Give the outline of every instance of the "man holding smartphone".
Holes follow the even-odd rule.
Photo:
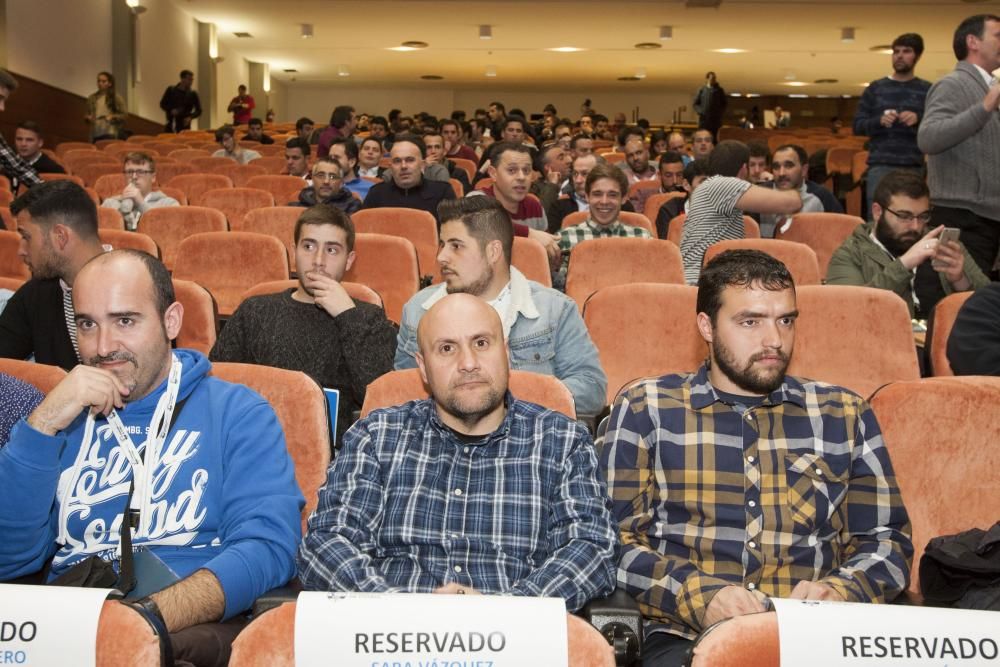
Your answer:
[[[875,192],[871,211],[874,222],[859,226],[832,256],[827,276],[827,284],[867,286],[892,290],[907,302],[913,318],[925,319],[939,300],[952,292],[976,289],[990,283],[988,278],[958,241],[958,230],[940,225],[928,231],[932,218],[929,191],[923,179],[913,172],[894,171],[884,177]]]

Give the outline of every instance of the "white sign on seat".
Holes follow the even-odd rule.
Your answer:
[[[337,667],[445,666],[455,664],[500,667],[521,667],[525,665],[563,666],[567,664],[567,631],[565,603],[562,599],[475,595],[378,594],[305,592],[298,596],[295,625],[295,662],[297,667],[327,667],[335,657]]]

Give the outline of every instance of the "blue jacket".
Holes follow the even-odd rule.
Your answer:
[[[300,511],[305,502],[297,486],[281,428],[271,407],[250,389],[207,376],[211,365],[203,355],[190,349],[174,351],[183,364],[179,400],[185,400],[167,439],[154,478],[152,500],[153,522],[149,534],[133,537],[133,546],[146,545],[182,579],[203,568],[217,576],[226,597],[225,618],[249,608],[256,597],[286,582],[294,575],[294,555],[301,536]],[[8,444],[0,455],[0,580],[40,570],[53,555],[53,578],[91,554],[114,559],[119,541],[119,521],[132,477],[131,467],[105,420],[97,418],[94,442],[85,453],[80,451],[87,417],[84,411],[68,428],[54,436],[43,435],[22,420],[14,427]],[[159,398],[166,388],[166,380],[155,391],[118,412],[136,445],[140,447]],[[66,541],[59,543],[60,510],[66,502]]]
[[[564,383],[573,395],[577,412],[582,415],[597,415],[605,406],[607,378],[599,362],[598,354],[574,302],[562,293],[529,280],[515,267],[511,267],[511,302],[516,314],[507,336],[511,368],[554,376]],[[416,367],[417,326],[424,313],[435,303],[446,295],[445,284],[429,286],[408,301],[403,310],[394,365],[397,370]]]

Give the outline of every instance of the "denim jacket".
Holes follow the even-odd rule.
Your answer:
[[[573,395],[577,412],[582,415],[594,415],[604,409],[607,379],[598,359],[598,354],[574,302],[562,293],[529,280],[515,268],[510,267],[512,304],[517,313],[507,341],[511,368],[555,376],[564,383]],[[397,369],[416,368],[417,325],[426,311],[447,294],[445,284],[429,286],[408,301],[403,310],[394,365]]]

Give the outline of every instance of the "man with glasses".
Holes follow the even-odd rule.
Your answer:
[[[312,185],[303,189],[299,195],[298,201],[289,204],[293,206],[312,207],[318,204],[326,204],[335,207],[350,215],[361,208],[361,201],[344,187],[343,176],[343,171],[338,163],[334,159],[327,157],[318,160],[313,167],[312,176]]]
[[[122,213],[127,231],[134,231],[142,214],[152,208],[180,205],[178,201],[157,190],[153,190],[156,180],[155,161],[149,154],[141,152],[132,152],[125,155],[123,170],[126,181],[122,191],[119,195],[106,199],[101,207],[112,208]]]
[[[989,280],[960,243],[953,241],[938,241],[945,227],[940,225],[927,232],[932,216],[929,191],[923,179],[913,172],[893,171],[884,177],[875,191],[871,214],[875,222],[858,226],[832,256],[827,277],[827,284],[867,286],[891,290],[905,300],[911,310],[911,317],[926,318],[938,301],[946,295],[956,291],[973,290],[989,284]]]

